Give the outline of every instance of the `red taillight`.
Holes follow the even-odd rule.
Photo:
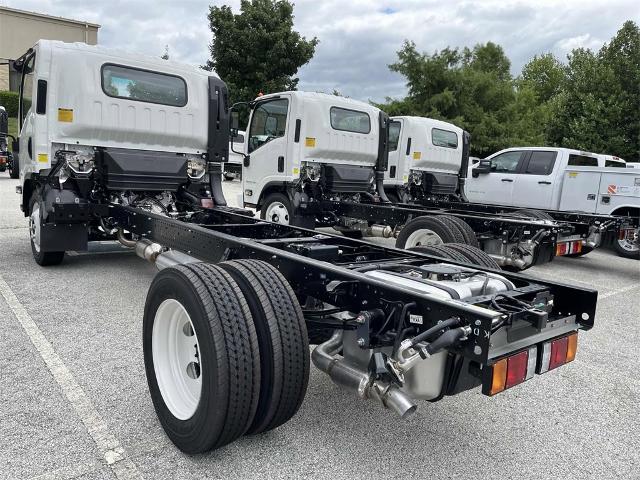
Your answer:
[[[513,355],[499,359],[492,365],[485,367],[483,375],[483,394],[492,396],[532,378],[535,373],[541,374],[573,361],[577,350],[577,332],[573,332],[563,337],[554,339],[519,352]]]
[[[549,370],[552,370],[566,363],[567,352],[568,346],[568,340],[567,336],[562,338],[551,342],[551,353],[549,363]]]
[[[578,240],[579,241],[575,241],[559,243],[556,246],[556,256],[562,256],[572,254],[576,254],[581,253],[582,249],[582,241]]]
[[[529,351],[524,351],[507,358],[507,371],[505,387],[506,389],[521,383],[525,380],[527,373]]]

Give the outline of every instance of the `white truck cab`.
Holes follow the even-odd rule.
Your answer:
[[[312,227],[314,208],[322,198],[341,198],[365,195],[376,196],[376,178],[381,186],[383,172],[386,167],[385,153],[387,116],[377,108],[364,102],[327,94],[295,91],[260,96],[253,102],[244,147],[246,154],[242,176],[244,205],[260,209],[262,218],[286,224],[294,221]]]
[[[384,185],[386,193],[393,202],[406,202],[432,195],[448,195],[455,194],[458,184],[458,178],[463,162],[463,150],[468,147],[468,134],[462,129],[448,122],[423,117],[407,116],[391,117],[389,128],[389,167],[385,175]]]

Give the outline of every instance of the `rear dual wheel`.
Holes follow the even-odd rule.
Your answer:
[[[162,270],[155,278],[148,292],[143,323],[143,345],[146,374],[153,403],[160,422],[168,436],[177,447],[188,453],[204,452],[228,444],[244,434],[264,432],[283,424],[295,414],[304,398],[309,372],[308,344],[304,320],[295,295],[280,273],[270,265],[259,261],[224,262],[218,266],[206,264],[190,264]]]
[[[635,230],[627,230],[625,233],[624,238],[614,240],[613,246],[618,255],[627,258],[640,260],[640,228],[636,228]]]
[[[422,246],[433,246],[450,243],[465,243],[474,246],[479,246],[474,232],[468,224],[457,217],[445,215],[439,216],[422,216],[414,219],[406,224],[400,232],[396,241],[396,248],[410,248]]]

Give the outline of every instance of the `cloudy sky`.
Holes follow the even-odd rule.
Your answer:
[[[331,92],[335,87],[344,94],[362,100],[381,100],[388,96],[401,97],[405,91],[403,77],[388,71],[387,65],[395,60],[397,51],[405,39],[414,40],[421,51],[432,52],[447,46],[467,46],[492,41],[502,45],[512,62],[512,72],[517,75],[522,67],[535,53],[552,52],[562,59],[575,47],[597,48],[612,37],[626,19],[640,21],[640,3],[636,0],[575,0],[553,1],[484,0],[480,1],[450,0],[296,0],[295,5],[295,28],[308,38],[316,36],[320,41],[313,59],[299,71],[300,89]],[[206,18],[209,5],[230,4],[237,12],[240,0],[172,0],[115,0],[103,1],[81,0],[0,0],[0,5],[82,20],[101,24],[98,43],[160,56],[168,44],[171,58],[199,65],[206,61],[211,37]]]

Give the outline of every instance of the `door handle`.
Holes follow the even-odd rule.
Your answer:
[[[503,182],[513,182],[513,179],[510,179],[504,178],[500,180]]]
[[[539,181],[538,184],[551,185],[551,182],[549,181]]]
[[[280,173],[284,172],[284,156],[279,156],[278,159],[278,172]]]

